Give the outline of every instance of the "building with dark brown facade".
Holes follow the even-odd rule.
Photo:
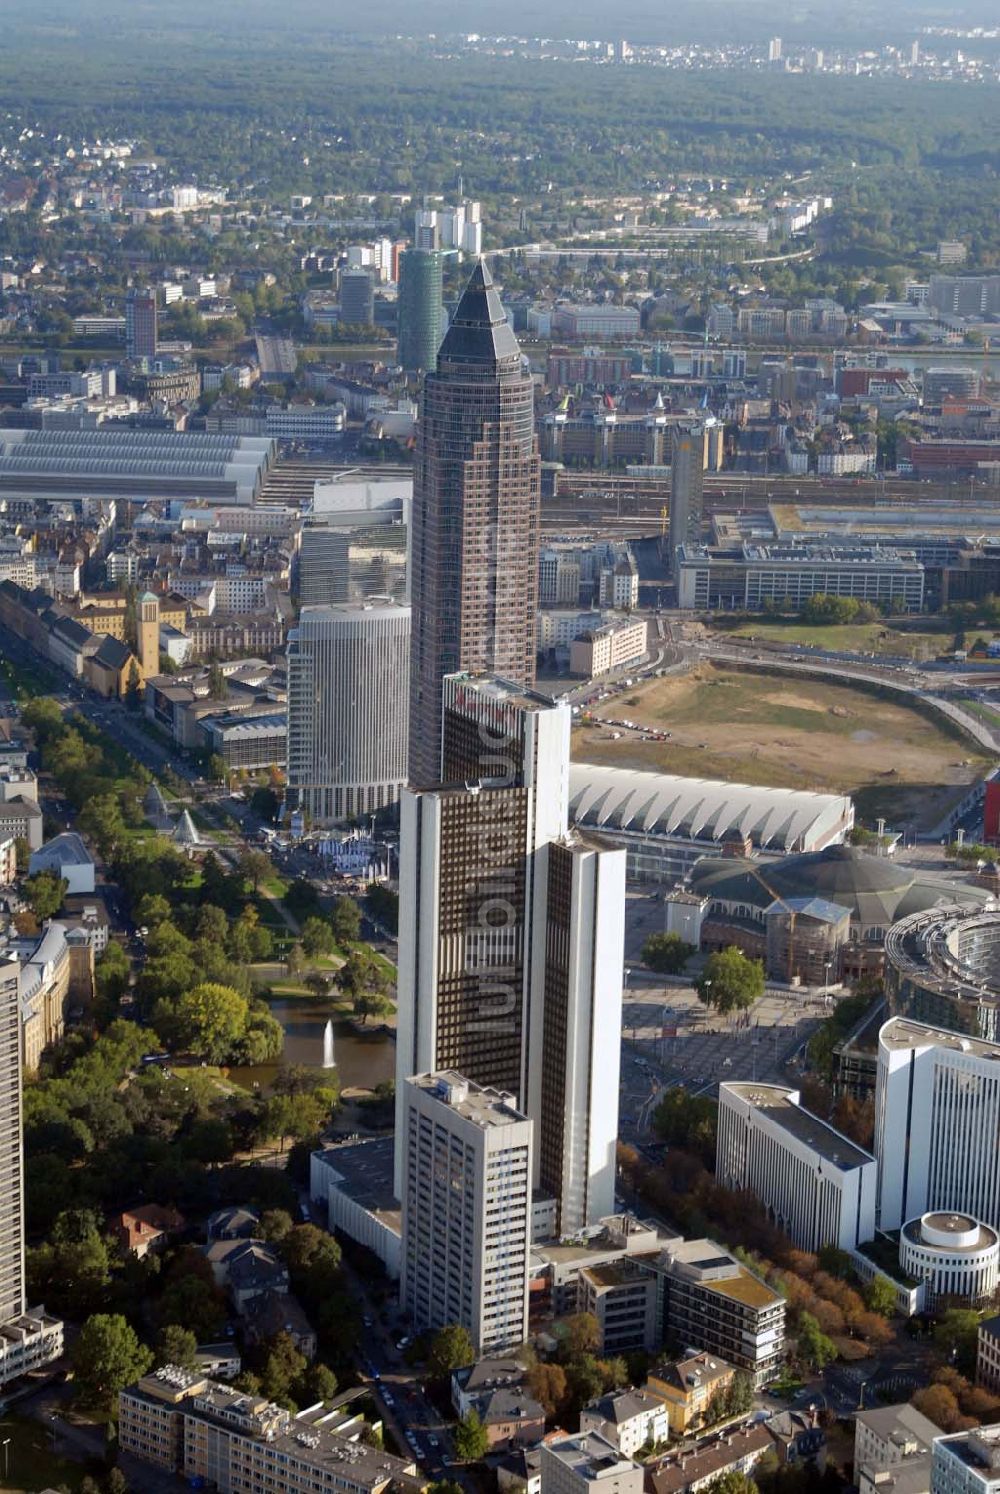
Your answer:
[[[444,676],[460,671],[496,673],[520,685],[531,685],[535,672],[540,490],[540,460],[534,432],[532,382],[485,263],[480,262],[473,272],[423,390],[414,465],[411,598],[413,615],[410,700],[410,778],[417,785],[440,781],[441,687]]]
[[[618,1086],[617,1046],[602,1045],[602,1034],[619,1031],[625,884],[625,855],[597,837],[568,830],[569,708],[494,676],[454,675],[443,681],[443,767],[446,781],[436,787],[403,792],[400,864],[401,921],[397,1042],[397,1097],[411,1074],[451,1069],[476,1083],[508,1093],[535,1124],[534,1185],[553,1201],[554,1228],[563,1234],[605,1216],[613,1206]],[[402,1119],[397,1105],[397,1180],[402,1176]]]

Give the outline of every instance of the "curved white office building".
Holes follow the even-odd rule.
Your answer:
[[[298,626],[288,636],[288,796],[291,807],[302,810],[314,826],[325,826],[372,813],[397,800],[407,774],[410,607],[376,599],[361,605],[308,606],[302,609]]]
[[[902,1269],[911,1276],[926,1283],[925,1305],[930,1309],[942,1299],[959,1299],[974,1306],[992,1300],[1000,1280],[1000,1238],[996,1230],[967,1215],[951,1213],[926,1213],[922,1217],[908,1221],[900,1233],[899,1261]]]
[[[875,1152],[879,1166],[879,1228],[891,1232],[929,1212],[967,1215],[997,1230],[1000,1222],[1000,1045],[897,1017],[885,1023],[879,1033],[876,1090]]]

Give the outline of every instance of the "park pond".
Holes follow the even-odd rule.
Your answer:
[[[394,1078],[395,1047],[391,1034],[377,1023],[367,1032],[357,1026],[329,1001],[303,998],[273,999],[268,1004],[270,1012],[283,1028],[285,1035],[282,1063],[321,1070],[329,1059],[332,1037],[332,1056],[342,1090],[375,1088],[379,1083]],[[251,1066],[234,1067],[228,1072],[231,1081],[248,1089],[270,1089],[280,1066],[279,1061]]]

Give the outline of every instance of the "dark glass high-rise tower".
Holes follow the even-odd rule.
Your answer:
[[[412,523],[411,596],[413,615],[410,702],[410,779],[416,786],[438,782],[440,777],[442,680],[456,671],[497,674],[518,685],[530,685],[535,677],[540,491],[540,463],[533,418],[533,385],[486,265],[480,261],[473,272],[439,352],[436,369],[425,378],[415,454]]]
[[[443,256],[439,250],[410,248],[400,256],[398,308],[398,360],[407,371],[422,372],[433,369],[444,330],[444,316],[442,300]]]

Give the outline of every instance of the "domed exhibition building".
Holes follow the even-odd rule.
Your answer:
[[[957,884],[848,845],[832,844],[820,850],[764,861],[722,856],[703,858],[692,868],[685,891],[667,895],[667,926],[709,951],[735,945],[752,957],[763,959],[770,979],[820,984],[882,973],[884,943],[898,921],[937,915],[944,908],[1000,926],[1000,915],[985,911],[995,905],[989,890],[969,884]]]

